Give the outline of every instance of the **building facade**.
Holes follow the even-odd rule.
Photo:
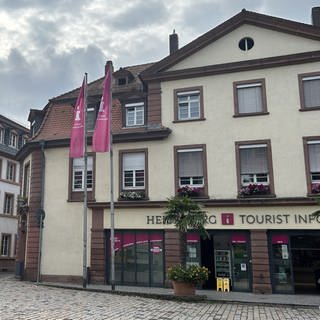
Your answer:
[[[29,130],[17,123],[1,115],[0,116],[0,242],[1,246],[0,257],[0,271],[8,271],[13,272],[15,267],[16,248],[17,236],[17,202],[20,191],[19,174],[20,176],[20,165],[18,161],[16,161],[15,156],[20,148],[25,144],[29,136]]]
[[[320,27],[277,18],[244,10],[179,50],[175,44],[169,56],[154,64],[121,69],[114,73],[112,118],[115,198],[115,251],[116,283],[134,285],[166,286],[166,268],[180,261],[179,238],[173,226],[163,224],[163,215],[168,198],[188,191],[207,210],[209,239],[202,239],[191,230],[187,237],[187,264],[197,263],[207,266],[212,273],[204,287],[214,289],[217,277],[227,277],[231,279],[232,290],[266,293],[279,293],[310,292],[316,289],[320,266],[320,219],[311,215],[319,206],[314,199],[320,192],[320,135],[317,116],[320,111]],[[38,272],[43,280],[82,281],[82,227],[83,163],[81,159],[69,160],[68,155],[69,139],[73,106],[78,90],[51,100],[43,111],[42,123],[32,139],[19,154],[21,161],[30,165],[31,173],[27,237],[23,258],[26,279],[33,279]],[[91,153],[89,137],[88,185],[88,216],[89,252],[87,257],[91,281],[101,283],[109,282],[110,256],[110,211],[109,156]],[[89,111],[94,119],[96,107],[101,95],[101,80],[89,84]],[[46,213],[40,244],[35,212],[41,207]],[[319,8],[313,8],[313,22],[318,22]],[[40,264],[37,256],[39,246],[42,251]],[[41,195],[32,190],[42,190]]]

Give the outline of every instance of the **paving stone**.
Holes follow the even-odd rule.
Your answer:
[[[0,320],[72,320],[106,319],[111,320],[119,319],[132,320],[207,320],[251,320],[282,320],[286,319],[305,320],[320,320],[320,310],[316,308],[309,308],[286,306],[251,305],[238,303],[217,302],[203,302],[199,303],[159,300],[134,296],[119,295],[100,292],[94,292],[39,286],[29,282],[22,282],[17,280],[12,276],[6,276],[0,275]]]

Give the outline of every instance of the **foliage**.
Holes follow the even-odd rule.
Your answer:
[[[311,214],[311,215],[315,217],[319,217],[320,215],[320,209],[317,210]],[[316,197],[314,198],[318,205],[320,205],[320,197]]]
[[[320,183],[315,183],[317,184],[312,184],[312,193],[315,194],[319,194],[320,192]]]
[[[201,188],[193,187],[187,185],[182,187],[181,187],[177,190],[179,195],[182,196],[190,196],[188,197],[198,196],[200,194],[201,190]]]
[[[250,185],[242,187],[239,192],[239,195],[245,197],[245,196],[256,195],[261,195],[270,194],[270,189],[269,185],[257,184],[250,184]]]
[[[176,196],[169,199],[166,209],[164,219],[165,224],[174,224],[177,230],[182,233],[187,233],[188,230],[191,229],[199,233],[204,236],[208,235],[205,229],[205,225],[207,224],[207,217],[206,213],[198,203],[186,196],[180,197],[181,196]]]
[[[192,265],[187,267],[185,267],[181,265],[174,265],[168,269],[168,278],[171,280],[179,282],[191,283],[196,285],[199,284],[204,281],[208,280],[209,272],[209,270],[205,267],[196,265]]]
[[[144,191],[124,191],[120,192],[120,199],[125,200],[140,200],[145,198],[145,194]]]

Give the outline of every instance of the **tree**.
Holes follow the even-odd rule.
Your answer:
[[[186,264],[186,235],[189,230],[195,231],[204,237],[209,236],[205,228],[208,219],[206,213],[203,209],[201,205],[192,199],[188,196],[174,196],[176,197],[169,198],[165,213],[164,220],[165,224],[174,224],[176,228],[179,233],[180,243],[180,251],[181,263],[184,267]]]

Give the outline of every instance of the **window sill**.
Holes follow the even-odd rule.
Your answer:
[[[268,115],[271,113],[267,112],[258,112],[256,113],[238,113],[233,115],[234,118],[244,117],[259,116]]]
[[[256,198],[254,199],[261,198],[276,198],[276,195],[274,194],[253,194],[251,195],[238,195],[238,197],[237,198],[241,200],[243,199],[246,200],[244,199],[249,199]]]
[[[181,123],[188,122],[203,121],[207,119],[203,117],[201,118],[194,119],[178,120],[174,120],[173,123]]]
[[[303,107],[298,110],[302,112],[308,111],[311,111],[320,110],[320,106],[316,106],[318,107]]]

